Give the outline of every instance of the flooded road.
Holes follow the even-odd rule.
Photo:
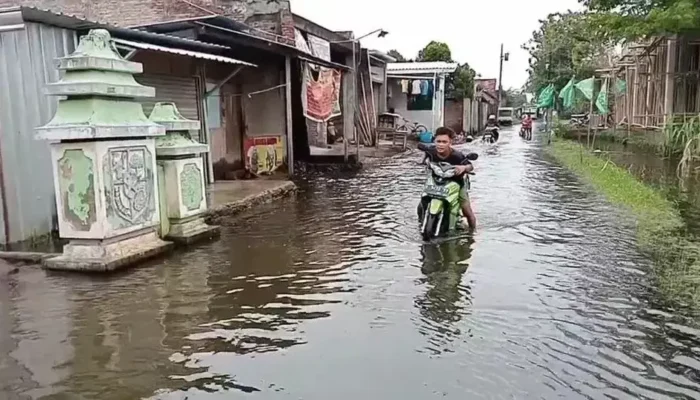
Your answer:
[[[422,244],[414,211],[424,178],[418,155],[386,160],[356,175],[307,178],[295,198],[260,208],[226,225],[220,241],[109,278],[50,274],[30,267],[0,280],[0,398],[5,399],[349,399],[502,399],[557,398],[627,399],[700,398],[700,332],[694,322],[661,307],[647,273],[648,263],[635,249],[634,223],[544,155],[538,142],[523,143],[515,132],[505,132],[497,146],[474,145],[467,148],[479,153],[471,196],[480,226],[473,238],[460,238],[439,244]]]

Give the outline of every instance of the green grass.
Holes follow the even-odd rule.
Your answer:
[[[640,250],[649,255],[653,262],[654,267],[652,272],[658,286],[659,291],[667,305],[688,307],[694,313],[700,310],[700,239],[685,234],[683,221],[674,203],[668,200],[661,191],[641,182],[625,169],[618,167],[603,155],[599,156],[590,152],[575,142],[562,139],[554,139],[548,150],[557,161],[575,173],[601,193],[611,202],[630,212],[637,220],[637,236]]]

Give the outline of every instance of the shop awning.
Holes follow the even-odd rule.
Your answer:
[[[127,40],[116,38],[111,39],[116,44],[137,49],[156,51],[185,56],[231,64],[234,64],[246,66],[257,67],[256,65],[228,57],[217,55],[170,47],[161,46],[148,43]]]

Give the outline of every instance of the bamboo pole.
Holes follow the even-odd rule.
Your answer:
[[[366,143],[366,145],[372,146],[371,138],[372,134],[371,129],[371,123],[369,119],[368,111],[367,107],[366,90],[365,85],[364,74],[361,74],[361,80],[362,96],[364,104],[365,114],[365,122],[368,128],[368,134],[370,138]]]
[[[367,54],[367,58],[369,73],[369,83],[370,89],[369,87],[372,109],[371,117],[372,119],[372,127],[375,129],[372,129],[372,135],[374,142],[374,144],[377,148],[379,143],[378,138],[378,132],[376,128],[377,118],[376,110],[376,106],[374,100],[374,92],[371,74],[371,64],[369,52]]]
[[[626,90],[625,94],[626,98],[625,101],[625,105],[627,110],[626,115],[627,113],[627,139],[631,136],[632,115],[631,106],[631,99],[630,92],[634,89],[630,90],[631,86],[629,81],[630,77],[629,67],[625,67]]]
[[[592,85],[592,89],[590,102],[589,109],[589,121],[587,133],[587,147],[590,148],[590,138],[592,126],[591,128],[594,118],[593,112],[594,110],[594,105],[596,96],[595,95],[595,76],[593,76]]]

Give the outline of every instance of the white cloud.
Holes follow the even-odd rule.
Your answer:
[[[380,39],[373,37],[362,40],[363,46],[386,51],[395,48],[407,57],[412,57],[431,40],[446,41],[452,50],[453,58],[460,62],[467,62],[485,78],[497,78],[498,74],[500,46],[501,42],[512,57],[504,66],[503,79],[503,88],[523,86],[527,78],[528,53],[520,48],[539,26],[539,20],[554,12],[564,12],[570,9],[580,9],[577,0],[490,0],[432,0],[428,1],[402,0],[291,0],[292,11],[332,30],[353,30],[358,37],[379,28],[389,31],[389,35]]]

